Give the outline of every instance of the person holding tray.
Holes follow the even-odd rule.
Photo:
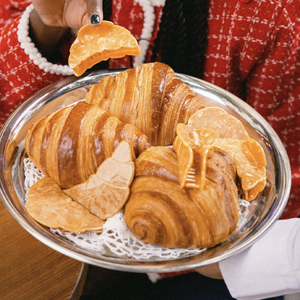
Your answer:
[[[300,205],[299,201],[300,187],[300,149],[299,145],[300,121],[299,115],[300,75],[300,29],[299,25],[300,1],[227,0],[221,1],[117,0],[103,2],[95,0],[80,1],[76,0],[34,1],[24,0],[16,1],[4,0],[0,14],[1,35],[0,40],[0,127],[19,105],[43,87],[73,74],[67,63],[69,47],[74,40],[77,31],[84,25],[89,23],[96,27],[104,18],[128,29],[137,38],[142,53],[139,57],[114,59],[99,64],[96,68],[127,68],[151,61],[161,61],[169,65],[177,72],[183,73],[203,79],[229,91],[248,103],[268,121],[278,134],[287,150],[292,168],[292,186],[290,198],[282,217],[265,236],[248,249],[215,265],[196,270],[208,277],[223,278],[232,296],[239,299],[258,299],[292,293],[300,291],[300,264],[298,256],[300,245]]]

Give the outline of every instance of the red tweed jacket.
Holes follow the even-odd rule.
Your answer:
[[[277,0],[273,1],[251,0],[225,0],[221,1],[210,1],[208,40],[204,79],[233,93],[248,103],[264,117],[277,132],[286,148],[290,159],[292,170],[292,189],[289,201],[282,217],[286,218],[299,216],[300,210],[300,75],[300,1]],[[27,0],[12,1],[8,0],[2,0],[3,4],[0,8],[0,127],[4,123],[8,116],[24,101],[40,89],[56,81],[68,76],[69,72],[60,72],[59,68],[46,67],[42,65],[41,60],[34,60],[23,48],[20,35],[24,35],[24,26],[19,24],[22,13],[31,2]],[[151,0],[152,6],[145,5],[145,1],[139,0],[112,0],[113,6],[112,19],[114,23],[128,28],[138,40],[148,29],[149,39],[149,47],[145,53],[145,62],[147,61],[153,40],[156,34],[162,10],[163,0]],[[110,60],[110,68],[129,67],[129,58]],[[149,26],[149,15],[154,17],[154,27]]]

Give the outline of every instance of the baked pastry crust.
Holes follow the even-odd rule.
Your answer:
[[[158,62],[141,65],[135,68],[126,70],[114,76],[110,76],[102,78],[99,83],[94,84],[86,97],[86,102],[98,105],[120,119],[123,122],[129,123],[135,126],[148,137],[150,144],[154,146],[160,145],[172,145],[174,139],[176,134],[176,127],[178,123],[187,123],[190,116],[197,111],[205,107],[203,102],[184,82],[177,78],[172,68],[165,64]]]
[[[165,247],[186,247],[205,248],[214,246],[228,239],[235,230],[239,217],[238,209],[239,209],[238,193],[235,181],[236,171],[230,157],[222,150],[210,150],[207,156],[206,182],[202,192],[197,188],[180,188],[179,184],[178,173],[173,171],[173,165],[177,163],[176,156],[171,148],[151,147],[141,154],[136,161],[136,176],[131,187],[131,193],[125,207],[125,219],[128,226],[138,238],[147,243],[156,244]],[[177,180],[172,179],[175,175]],[[153,172],[149,173],[150,168]],[[160,155],[163,150],[163,156]]]
[[[89,176],[95,173],[98,167],[106,158],[110,157],[118,144],[123,140],[128,141],[132,151],[132,157],[134,158],[149,147],[148,138],[132,125],[124,123],[118,120],[118,118],[105,111],[98,106],[79,101],[75,106],[64,108],[39,120],[30,128],[26,138],[24,146],[29,157],[34,163],[40,171],[51,178],[64,189],[70,188],[87,180]]]

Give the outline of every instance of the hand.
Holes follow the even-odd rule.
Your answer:
[[[45,25],[53,27],[66,27],[71,28],[77,30],[88,23],[93,24],[91,20],[92,16],[97,15],[99,16],[98,23],[101,23],[103,19],[102,0],[51,0],[53,1],[45,0],[33,0],[32,2],[35,9],[40,18]]]
[[[34,9],[31,13],[30,18],[30,35],[36,46],[45,58],[49,58],[56,45],[64,35],[70,28],[78,30],[83,26],[89,23],[92,25],[96,25],[102,22],[103,18],[102,0],[55,0],[51,1],[47,0],[32,0]]]
[[[215,279],[223,279],[223,277],[219,267],[219,264],[217,263],[213,263],[215,264],[208,265],[203,267],[197,268],[194,270],[201,274],[207,277],[209,277]]]

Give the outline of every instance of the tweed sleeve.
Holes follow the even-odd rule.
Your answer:
[[[54,82],[59,80],[74,73],[68,66],[59,64],[52,64],[42,57],[38,50],[32,42],[29,36],[29,15],[33,7],[30,4],[21,15],[1,28],[0,45],[0,128],[10,114],[23,102],[39,90]]]

